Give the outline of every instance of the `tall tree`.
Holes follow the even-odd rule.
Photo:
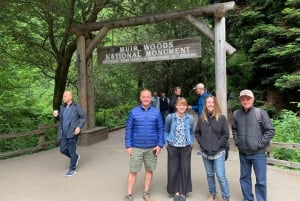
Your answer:
[[[253,74],[251,81],[243,87],[250,87],[262,91],[274,88],[274,84],[281,76],[293,73],[299,68],[300,54],[300,41],[299,43],[300,31],[299,27],[300,17],[300,4],[299,0],[277,0],[279,1],[267,0],[263,1],[257,0],[237,1],[238,6],[237,13],[233,13],[229,20],[229,36],[234,42],[238,50],[245,53],[244,61],[241,61],[244,68],[248,68],[246,72],[252,72]],[[299,97],[296,87],[288,91],[290,92],[282,94],[290,100],[294,97]]]
[[[73,23],[82,23],[95,22],[98,18],[99,12],[106,6],[114,2],[107,0],[51,0],[33,1],[29,0],[19,1],[13,1],[7,0],[2,3],[4,5],[2,9],[4,12],[1,13],[6,20],[7,27],[9,27],[6,33],[13,36],[18,43],[25,45],[23,56],[28,63],[38,65],[44,74],[55,79],[54,95],[53,102],[53,107],[58,108],[61,103],[61,98],[68,81],[68,74],[73,55],[76,49],[76,37],[68,31]]]

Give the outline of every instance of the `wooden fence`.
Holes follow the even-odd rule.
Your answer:
[[[290,168],[295,168],[300,169],[300,164],[299,162],[295,162],[284,160],[275,159],[273,155],[273,149],[276,148],[283,148],[291,150],[300,151],[300,144],[294,143],[289,143],[275,142],[271,142],[270,146],[267,149],[267,160],[268,164],[274,165],[278,165]],[[229,141],[230,145],[230,150],[233,151],[237,151],[237,149],[232,138],[231,137]]]
[[[55,124],[51,125],[39,125],[37,130],[23,132],[19,133],[15,133],[5,134],[0,135],[0,141],[4,140],[13,139],[29,136],[33,136],[36,135],[39,137],[37,146],[20,150],[9,152],[4,153],[0,153],[0,158],[14,156],[31,152],[39,151],[45,149],[50,145],[56,144],[55,145],[59,144],[58,143],[58,140],[45,141],[45,136],[48,130],[52,129],[57,128],[57,125]]]
[[[55,128],[57,128],[57,124],[55,124],[47,126],[43,125],[38,126],[38,129],[36,130],[19,133],[5,134],[0,135],[0,141],[3,140],[18,138],[35,135],[38,135],[39,137],[38,143],[36,147],[23,149],[23,150],[14,151],[12,152],[0,153],[0,158],[8,157],[31,152],[38,151],[45,149],[49,146],[48,145],[58,144],[58,140],[45,141],[45,137],[47,130]],[[286,149],[299,151],[300,149],[300,144],[294,143],[288,143],[272,142],[270,146],[269,146],[267,150],[268,160],[268,164],[276,165],[280,165],[286,167],[292,168],[296,168],[300,169],[300,163],[298,162],[294,162],[283,160],[279,160],[274,158],[273,155],[273,149],[276,148],[284,148]],[[235,146],[232,138],[231,137],[229,141],[230,143],[230,150],[232,151],[236,151],[237,150]],[[112,129],[108,131],[111,131],[115,129]],[[118,128],[124,128],[122,127],[124,126],[120,127]]]

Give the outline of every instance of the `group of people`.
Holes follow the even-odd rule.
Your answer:
[[[221,191],[221,200],[230,201],[230,193],[225,168],[225,162],[228,149],[229,129],[227,120],[221,110],[216,97],[206,92],[203,82],[193,87],[198,95],[197,105],[189,106],[187,100],[181,96],[181,90],[179,86],[174,89],[174,94],[170,99],[168,107],[168,113],[165,120],[160,110],[153,105],[153,98],[150,90],[145,89],[140,92],[140,103],[131,110],[127,119],[125,134],[125,147],[130,158],[129,163],[129,171],[127,183],[127,194],[123,201],[133,201],[132,196],[137,174],[144,166],[145,170],[143,200],[152,201],[150,194],[150,187],[157,161],[157,157],[160,153],[162,148],[166,147],[167,153],[167,192],[173,197],[174,201],[185,201],[188,193],[192,192],[191,165],[191,155],[195,138],[200,146],[200,152],[206,172],[209,195],[208,201],[217,201],[217,196],[215,176],[219,182]],[[232,131],[234,142],[239,151],[240,165],[240,184],[244,201],[254,201],[251,176],[252,168],[256,177],[255,196],[257,201],[267,201],[266,160],[265,151],[275,133],[274,128],[266,111],[262,109],[254,107],[254,95],[251,90],[245,89],[240,92],[239,98],[242,108],[233,112],[233,119]],[[70,166],[65,176],[75,175],[80,157],[76,152],[76,143],[81,130],[86,122],[86,116],[80,106],[74,101],[71,91],[65,91],[63,95],[63,104],[59,111],[54,111],[53,115],[59,123],[60,152],[70,158]],[[195,127],[194,118],[192,114],[187,113],[188,109],[192,109],[198,112],[198,120]],[[165,98],[165,94],[160,97]]]
[[[198,96],[198,104],[194,106],[189,106],[186,99],[182,97],[177,88],[174,89],[174,101],[175,99],[174,111],[167,115],[164,122],[159,110],[152,106],[152,98],[151,91],[147,89],[140,91],[140,104],[132,109],[129,114],[126,124],[125,141],[125,146],[130,157],[127,191],[124,201],[133,201],[133,190],[137,175],[144,165],[145,171],[145,175],[143,199],[146,201],[152,201],[150,194],[150,188],[153,175],[157,162],[157,157],[160,153],[162,148],[166,147],[167,153],[167,192],[173,197],[174,201],[185,201],[188,193],[192,192],[191,165],[191,155],[194,144],[194,138],[198,142],[204,165],[207,177],[209,196],[208,201],[217,201],[216,183],[215,178],[216,176],[220,185],[222,201],[230,201],[230,191],[225,169],[225,162],[228,150],[229,129],[228,122],[225,116],[222,112],[216,97],[206,92],[203,83],[199,83],[194,88]],[[242,107],[234,112],[234,121],[232,127],[233,139],[239,151],[240,165],[240,184],[242,191],[244,201],[254,201],[252,186],[251,173],[253,168],[256,177],[255,192],[256,201],[267,201],[267,195],[266,170],[267,165],[265,151],[271,140],[275,134],[274,128],[266,111],[259,108],[254,107],[254,95],[252,91],[245,89],[240,92],[240,102]],[[198,121],[194,129],[194,116],[186,112],[191,108],[198,112]],[[257,110],[260,114],[260,119],[257,118]],[[171,105],[172,97],[169,104]]]

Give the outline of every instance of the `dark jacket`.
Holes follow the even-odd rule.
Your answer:
[[[169,98],[165,97],[165,98],[160,97],[159,102],[160,100],[160,111],[163,112],[168,111],[169,105],[169,101],[170,103]]]
[[[178,99],[179,98],[182,96],[176,96],[175,94],[171,96],[169,104],[169,113],[173,113],[176,112],[176,103]]]
[[[208,122],[205,122],[199,117],[197,126],[195,131],[195,135],[196,139],[199,144],[202,151],[208,155],[213,155],[218,153],[223,150],[225,150],[228,142],[229,136],[229,130],[227,121],[224,115],[220,115],[218,122],[215,117],[211,116],[208,117]]]
[[[71,107],[70,115],[71,121],[70,119],[70,124],[67,135],[67,138],[71,138],[75,136],[75,131],[76,127],[79,127],[81,129],[83,128],[87,120],[87,118],[84,112],[80,106],[75,102],[73,101],[70,107]],[[63,120],[63,116],[64,110],[67,106],[68,105],[64,104],[60,107],[60,111],[59,116],[57,119],[59,122],[59,138],[60,140],[62,136]]]
[[[162,118],[161,114],[159,110],[152,106],[150,106],[146,111],[140,104],[131,110],[127,119],[126,127],[125,140],[125,147],[127,148],[131,147],[144,148],[150,148],[158,146],[162,148],[164,145],[164,135]]]
[[[241,153],[249,155],[249,154],[264,153],[271,140],[275,136],[275,131],[267,112],[261,109],[261,126],[258,121],[255,112],[255,108],[253,107],[246,112],[243,109],[239,109],[235,111],[234,119],[232,129],[233,136],[235,144],[238,148]]]

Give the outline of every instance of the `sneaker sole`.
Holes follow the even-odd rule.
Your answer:
[[[78,158],[76,164],[76,168],[78,168],[80,157],[80,155],[78,155]]]
[[[69,175],[65,174],[64,176],[66,177],[70,177],[76,174],[76,170],[72,175]]]

